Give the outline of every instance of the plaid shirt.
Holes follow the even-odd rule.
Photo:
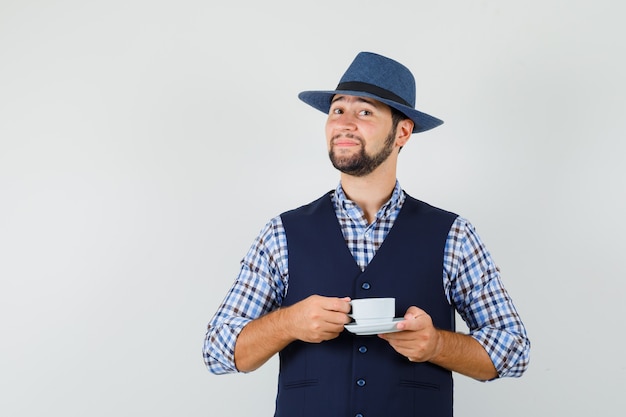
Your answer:
[[[528,366],[530,345],[525,328],[507,292],[502,284],[499,270],[470,222],[458,216],[450,228],[445,246],[442,273],[443,285],[448,302],[453,306],[468,326],[470,333],[487,351],[500,377],[519,377]],[[238,334],[247,323],[280,307],[288,289],[288,250],[285,231],[279,215],[268,222],[257,237],[242,261],[239,275],[209,324],[203,351],[205,363],[210,371],[217,374],[237,372],[234,361],[234,349]],[[378,212],[374,221],[369,225],[360,206],[347,199],[340,184],[331,197],[346,243],[360,268],[364,270],[388,234],[404,203],[406,196],[397,181],[391,198]]]

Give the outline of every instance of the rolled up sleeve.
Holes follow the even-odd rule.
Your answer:
[[[498,377],[520,377],[528,367],[530,356],[530,344],[525,327],[511,299],[502,282],[499,270],[493,261],[491,256],[472,225],[463,218],[457,218],[450,231],[446,245],[444,260],[444,280],[448,299],[468,326],[470,335],[482,345],[490,357],[498,373]]]
[[[234,354],[237,338],[242,330],[249,322],[266,314],[280,307],[286,290],[287,280],[286,247],[286,240],[279,216],[269,222],[262,230],[241,262],[241,267],[237,278],[208,325],[203,347],[203,355],[204,361],[209,371],[215,374],[222,374],[239,372],[236,367]]]

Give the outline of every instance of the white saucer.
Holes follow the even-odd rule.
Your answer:
[[[344,325],[345,329],[352,333],[359,335],[372,335],[386,333],[391,333],[401,331],[395,327],[397,323],[404,320],[404,318],[395,318],[391,321],[372,323],[364,324],[360,324],[352,323]]]

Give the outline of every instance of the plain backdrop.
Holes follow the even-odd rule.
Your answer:
[[[216,376],[207,372],[200,354],[206,326],[238,272],[239,262],[263,225],[273,216],[310,201],[336,186],[339,178],[327,159],[323,129],[325,116],[296,99],[301,90],[333,88],[358,51],[372,51],[397,59],[413,70],[417,80],[417,108],[446,121],[440,128],[414,136],[400,155],[398,180],[411,195],[467,217],[476,227],[502,271],[504,281],[527,327],[532,343],[531,366],[522,378],[483,383],[455,375],[455,407],[457,416],[621,416],[625,405],[626,367],[623,360],[623,295],[626,289],[625,244],[626,56],[623,2],[606,0],[450,1],[289,1],[111,0],[0,0],[0,416],[272,416],[276,389],[277,360],[250,374]]]

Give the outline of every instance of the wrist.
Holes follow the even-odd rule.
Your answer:
[[[293,325],[293,320],[289,317],[291,317],[290,310],[291,307],[281,307],[273,313],[275,315],[273,323],[274,325],[274,334],[281,339],[284,344],[287,345],[293,341],[298,339],[297,331],[297,327]]]
[[[446,334],[445,330],[435,329],[435,340],[433,352],[429,361],[433,362],[437,362],[442,357],[444,350],[445,344]]]

